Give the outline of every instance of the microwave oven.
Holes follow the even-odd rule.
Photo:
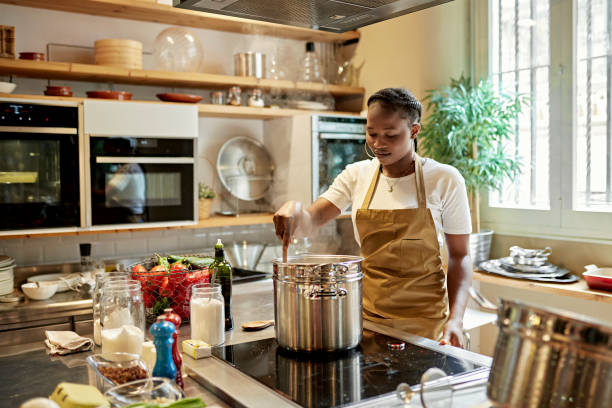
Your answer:
[[[333,115],[312,115],[312,200],[315,200],[330,187],[334,180],[344,169],[349,164],[369,158],[365,152],[366,119],[362,117]]]

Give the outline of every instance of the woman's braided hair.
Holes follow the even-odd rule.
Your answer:
[[[420,123],[422,111],[422,106],[418,99],[408,90],[404,88],[384,88],[371,95],[367,102],[368,108],[373,102],[378,102],[384,109],[399,113],[401,118],[409,119],[410,124]],[[416,137],[414,140],[414,150],[417,151],[418,143]]]
[[[371,95],[367,102],[368,108],[372,103],[376,102],[380,103],[383,108],[388,109],[394,112],[399,112],[402,118],[409,118],[412,123],[419,123],[421,118],[422,108],[421,104],[418,100],[409,90],[402,88],[384,88]]]

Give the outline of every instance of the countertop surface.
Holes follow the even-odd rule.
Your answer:
[[[88,383],[88,376],[86,358],[93,353],[100,352],[99,348],[87,353],[80,353],[58,357],[46,356],[42,342],[18,346],[5,347],[0,353],[0,370],[3,380],[0,384],[0,395],[8,397],[11,402],[9,406],[15,407],[29,398],[49,395],[60,381],[68,381]],[[183,354],[183,372],[190,374],[186,381],[186,395],[191,396],[199,396],[211,407],[243,406],[248,407],[293,407],[297,405],[216,357],[195,360]],[[241,325],[247,321],[270,319],[274,319],[272,283],[270,279],[233,286],[233,312],[235,328],[225,335],[226,345],[236,344],[274,337],[274,326],[254,333],[240,330]],[[368,322],[363,323],[365,328],[399,338],[420,346],[471,361],[480,365],[490,366],[491,358],[449,346],[440,346],[436,342]],[[453,407],[488,407],[484,385],[463,393],[458,393],[453,396]],[[393,393],[373,400],[367,400],[350,406],[404,406]],[[180,339],[189,338],[189,324],[184,324],[181,328]],[[421,406],[417,402],[418,398],[413,398],[413,402],[409,406]]]

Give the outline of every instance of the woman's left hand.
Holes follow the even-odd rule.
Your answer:
[[[440,344],[443,345],[450,344],[457,347],[464,348],[464,342],[463,325],[461,320],[449,319],[444,327],[442,339],[440,340]]]

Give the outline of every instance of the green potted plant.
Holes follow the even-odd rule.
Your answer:
[[[515,122],[527,100],[524,96],[507,94],[496,90],[490,80],[482,80],[472,87],[470,78],[462,76],[458,79],[451,79],[451,85],[440,90],[429,90],[424,100],[428,105],[428,115],[419,134],[419,149],[426,157],[454,166],[464,177],[469,196],[472,216],[473,233],[470,237],[470,250],[475,265],[489,258],[492,231],[480,231],[479,192],[501,189],[505,180],[515,180],[520,173],[520,166],[515,156],[504,149],[504,145],[510,141],[515,131]]]
[[[206,219],[210,217],[211,209],[213,200],[216,196],[215,191],[208,185],[204,183],[199,183],[198,194],[199,202],[199,206],[198,211],[200,220]]]

